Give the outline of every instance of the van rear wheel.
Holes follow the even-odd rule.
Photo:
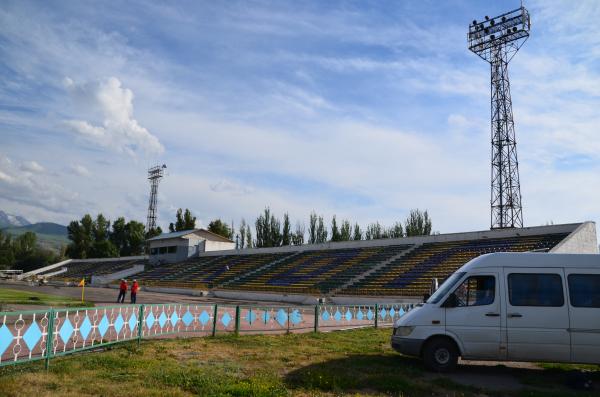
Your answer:
[[[458,359],[458,352],[454,343],[446,338],[435,338],[427,343],[423,350],[423,359],[426,367],[432,371],[441,372],[448,372],[452,370],[456,367]]]

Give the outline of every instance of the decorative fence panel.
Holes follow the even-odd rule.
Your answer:
[[[52,309],[47,310],[0,313],[0,366],[45,359],[48,366],[50,358],[121,342],[154,337],[175,337],[204,336],[231,333],[257,334],[314,332],[365,327],[388,327],[413,308],[413,304],[337,305],[298,306],[238,306],[226,305],[166,303],[162,304],[126,305],[86,308]]]

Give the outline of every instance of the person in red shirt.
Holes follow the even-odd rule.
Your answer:
[[[119,293],[117,301],[117,303],[124,303],[125,295],[126,297],[127,287],[128,289],[127,283],[125,279],[121,279],[120,285],[119,288]]]
[[[135,305],[136,301],[137,293],[139,289],[139,285],[137,281],[138,280],[133,280],[133,283],[131,287],[131,303]]]

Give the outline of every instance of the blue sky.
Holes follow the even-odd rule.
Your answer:
[[[148,190],[146,167],[165,162],[169,169],[159,191],[159,224],[167,225],[178,207],[191,208],[203,226],[216,217],[238,224],[242,217],[251,222],[267,204],[278,216],[288,211],[293,221],[306,222],[312,209],[330,219],[333,214],[364,224],[377,221],[387,225],[405,218],[410,208],[429,209],[436,231],[447,232],[489,229],[489,66],[466,49],[468,22],[519,7],[519,1],[319,2],[133,2],[51,1],[47,2],[5,1],[0,6],[0,209],[38,221],[67,222],[87,212],[145,220]],[[526,1],[533,19],[531,36],[509,66],[526,226],[598,219],[599,212],[600,119],[600,3],[593,1]]]

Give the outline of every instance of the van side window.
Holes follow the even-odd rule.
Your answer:
[[[564,295],[561,276],[557,274],[544,274],[514,273],[508,275],[508,283],[509,301],[512,306],[531,306],[554,307],[560,307],[564,305]]]
[[[600,275],[596,274],[570,274],[568,277],[569,293],[571,305],[574,307],[595,308],[600,308]]]
[[[493,303],[495,298],[495,276],[471,276],[464,281],[455,291],[458,307],[473,306],[488,305]]]

